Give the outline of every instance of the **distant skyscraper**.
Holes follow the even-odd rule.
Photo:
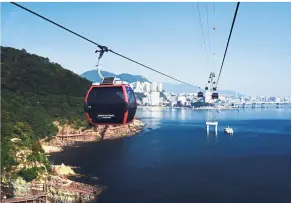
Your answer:
[[[157,92],[157,83],[156,82],[152,82],[151,85],[151,91],[156,92]]]
[[[205,103],[210,103],[212,99],[212,93],[208,91],[206,91],[205,94]]]
[[[149,82],[145,82],[144,85],[144,91],[146,92],[150,92],[151,90],[151,84]]]
[[[162,92],[163,88],[162,87],[162,83],[159,83],[158,86],[158,92]]]
[[[155,106],[158,105],[159,105],[160,101],[160,93],[158,92],[151,92],[150,97],[151,105]]]

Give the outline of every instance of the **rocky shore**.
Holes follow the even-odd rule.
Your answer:
[[[40,201],[51,202],[66,202],[70,203],[79,202],[86,202],[96,200],[101,193],[107,188],[105,187],[94,185],[89,185],[70,180],[70,177],[79,175],[74,172],[73,167],[63,164],[59,165],[52,165],[53,172],[40,175],[36,179],[31,182],[26,182],[19,176],[12,184],[15,198],[6,199],[6,202],[12,202],[16,200],[23,199],[23,201],[30,201],[29,196]],[[102,141],[103,140],[116,139],[124,137],[132,136],[140,132],[145,125],[139,120],[135,120],[131,123],[126,125],[112,126],[99,126],[88,129],[75,129],[68,125],[60,125],[57,121],[54,123],[58,128],[58,133],[53,139],[48,142],[44,139],[39,141],[47,156],[50,156],[50,153],[60,152],[66,149],[64,147],[73,147],[82,143]],[[11,188],[11,185],[1,185],[1,192]]]
[[[99,126],[93,127],[89,129],[74,129],[67,125],[61,127],[57,121],[55,124],[59,129],[59,131],[55,138],[48,142],[45,142],[43,139],[41,142],[42,147],[47,155],[54,152],[60,152],[64,150],[64,147],[72,147],[76,146],[81,143],[94,142],[104,140],[115,139],[132,136],[138,133],[142,130],[145,125],[139,120],[135,119],[132,123],[124,125],[108,126]]]
[[[140,132],[145,125],[139,120],[135,119],[132,123],[126,125],[108,126],[99,126],[93,127],[89,129],[74,129],[67,125],[61,127],[57,121],[55,124],[60,130],[55,138],[49,142],[42,141],[41,144],[46,154],[49,155],[50,153],[63,151],[65,147],[73,147],[78,145],[82,143],[102,141],[103,140],[116,139],[124,137],[132,136]],[[54,183],[50,182],[51,188],[48,192],[48,197],[68,202],[76,202],[76,200],[84,202],[92,200],[97,198],[101,193],[105,191],[106,187],[98,186],[93,186],[73,181],[67,179],[67,177],[79,175],[74,172],[73,167],[67,166],[63,164],[59,166],[53,166],[54,171],[57,175],[50,179],[54,181]]]

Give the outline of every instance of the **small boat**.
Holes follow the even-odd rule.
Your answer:
[[[224,129],[224,132],[228,134],[233,134],[233,129],[228,126],[228,127]]]

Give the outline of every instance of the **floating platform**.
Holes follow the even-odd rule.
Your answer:
[[[207,129],[207,133],[209,133],[210,127],[210,126],[214,126],[215,128],[215,132],[217,136],[218,122],[216,121],[207,121],[206,123]]]

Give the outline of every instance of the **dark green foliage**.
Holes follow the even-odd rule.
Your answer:
[[[47,171],[47,172],[51,173],[53,171],[51,165],[48,163],[46,163],[44,164]]]
[[[27,182],[29,182],[33,180],[37,177],[37,172],[40,170],[36,167],[31,167],[33,168],[23,168],[23,169],[19,171],[19,175]]]
[[[14,149],[15,144],[11,142],[11,138],[20,138],[22,143],[17,143],[18,147],[24,146],[31,147],[34,151],[33,156],[43,152],[37,140],[47,137],[49,139],[56,135],[58,129],[52,122],[56,120],[66,122],[76,123],[75,126],[80,126],[84,123],[85,119],[83,107],[84,97],[91,84],[88,80],[81,77],[71,71],[62,68],[59,64],[50,62],[48,58],[41,57],[34,54],[28,54],[25,49],[20,50],[7,47],[1,47],[1,142],[1,168],[8,170],[13,166],[17,164],[11,154]],[[31,178],[35,175],[32,171],[22,172]],[[29,157],[33,159],[42,157]]]

